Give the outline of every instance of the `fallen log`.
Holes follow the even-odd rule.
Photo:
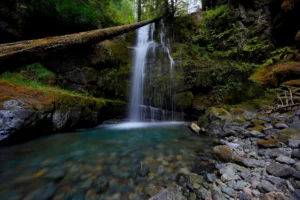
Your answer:
[[[50,37],[39,39],[22,41],[11,43],[0,44],[0,72],[3,71],[3,65],[9,65],[17,61],[23,62],[27,60],[35,60],[43,56],[43,54],[65,48],[77,45],[91,44],[100,42],[105,40],[125,33],[130,31],[142,27],[159,19],[155,19],[153,20],[147,20],[136,23],[108,28],[94,30],[72,34],[67,35]]]

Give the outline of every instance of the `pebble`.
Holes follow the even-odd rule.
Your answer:
[[[233,187],[234,190],[238,190],[238,191],[242,190],[247,186],[250,184],[244,181],[238,181]]]
[[[48,185],[43,186],[34,192],[33,196],[33,200],[48,200],[52,198],[55,193],[56,189],[56,186],[54,182],[51,182],[47,184]]]
[[[221,189],[223,193],[224,193],[232,197],[234,197],[234,190],[232,188],[228,187],[222,187]]]
[[[274,125],[276,126],[275,127],[278,129],[283,129],[288,128],[288,125],[287,125],[283,123],[278,123]]]
[[[238,196],[239,200],[251,200],[251,197],[243,192],[239,193]]]
[[[216,175],[212,173],[206,173],[205,176],[206,181],[210,183],[215,183],[216,181]]]
[[[260,192],[264,193],[273,192],[271,191],[276,191],[277,189],[276,187],[269,182],[264,180],[261,182],[262,183],[257,186]]]
[[[222,192],[217,188],[216,188],[212,190],[212,199],[215,200],[226,200]]]

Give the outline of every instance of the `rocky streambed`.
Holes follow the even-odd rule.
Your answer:
[[[205,199],[222,200],[229,199],[252,200],[289,200],[287,199],[295,200],[300,199],[300,140],[298,140],[300,133],[300,111],[296,111],[287,113],[275,113],[271,114],[261,113],[256,113],[240,109],[233,109],[229,112],[221,108],[212,108],[197,122],[207,127],[207,134],[211,134],[218,138],[214,140],[215,146],[213,150],[215,158],[214,163],[216,171],[210,174],[206,173],[202,176],[203,180],[201,187],[191,179],[187,179],[185,186],[191,193],[195,193],[197,199]],[[185,196],[191,199],[196,199],[190,196]],[[195,129],[196,133],[200,129]]]

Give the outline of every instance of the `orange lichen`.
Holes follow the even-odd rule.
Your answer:
[[[269,66],[268,66],[257,72],[253,75],[254,79],[260,82],[264,85],[270,87],[275,87],[279,86],[283,82],[291,80],[300,75],[300,63],[291,63],[287,64],[280,64]]]

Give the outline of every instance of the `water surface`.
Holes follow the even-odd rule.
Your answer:
[[[56,191],[53,199],[65,199],[66,195],[79,191],[84,194],[86,199],[136,199],[138,194],[152,195],[155,189],[174,183],[176,175],[181,172],[186,173],[192,171],[198,172],[205,168],[211,152],[210,138],[196,136],[188,129],[186,124],[178,123],[129,123],[123,124],[102,126],[94,129],[76,131],[76,132],[52,135],[31,141],[24,144],[0,148],[0,199],[30,199],[34,191],[50,182],[56,182]],[[92,183],[99,177],[103,177],[109,181],[109,188],[103,193],[97,193]],[[66,171],[62,179],[53,181],[46,178],[47,174],[61,170]],[[140,163],[149,165],[150,173],[143,178],[139,173]]]

